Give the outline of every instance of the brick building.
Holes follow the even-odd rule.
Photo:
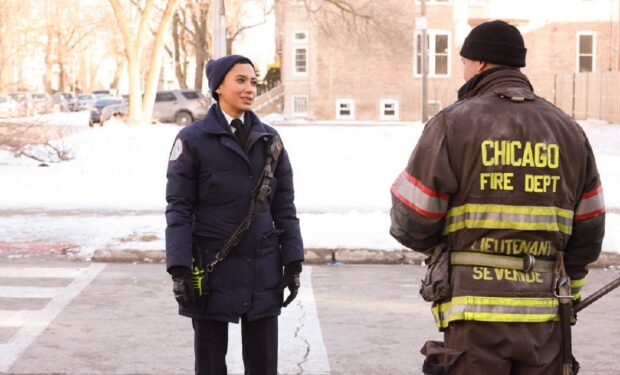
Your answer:
[[[420,0],[385,0],[381,1],[351,0],[358,15],[354,16],[321,0],[283,0],[276,3],[276,49],[280,60],[284,102],[283,112],[286,119],[307,119],[313,121],[413,121],[421,118],[421,30],[416,30],[416,20],[420,15]],[[620,30],[618,23],[619,0],[573,0],[551,1],[523,0],[515,3],[502,0],[426,0],[429,63],[428,90],[429,113],[433,113],[455,101],[457,90],[463,83],[459,51],[465,37],[475,25],[489,20],[502,19],[517,26],[524,36],[527,49],[527,66],[522,70],[531,79],[537,94],[554,101],[554,77],[559,74],[618,70]]]

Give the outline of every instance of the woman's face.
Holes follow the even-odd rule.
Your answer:
[[[252,65],[245,63],[239,63],[234,65],[226,75],[223,81],[216,91],[219,96],[219,103],[222,109],[230,115],[235,116],[250,110],[257,92],[257,81],[256,74]]]

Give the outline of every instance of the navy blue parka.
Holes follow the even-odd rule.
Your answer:
[[[244,127],[249,128],[247,150],[243,149],[231,131],[217,103],[210,108],[206,117],[182,129],[176,138],[168,165],[166,197],[168,204],[166,210],[166,265],[168,270],[174,266],[191,267],[193,258],[205,264],[212,260],[247,214],[252,190],[256,188],[264,167],[266,138],[277,135],[276,130],[265,124],[250,110],[244,114]],[[218,263],[209,275],[209,294],[205,311],[198,313],[179,306],[179,314],[191,317],[233,322],[237,322],[240,316],[247,313],[248,321],[280,314],[283,294],[277,289],[282,277],[282,266],[303,260],[303,245],[294,200],[293,174],[287,153],[284,149],[274,167],[274,177],[270,183],[271,193],[261,208],[250,228],[224,261]]]

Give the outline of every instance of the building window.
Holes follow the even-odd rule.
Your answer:
[[[308,71],[308,35],[307,31],[303,30],[293,31],[293,49],[293,76],[306,76]]]
[[[398,101],[390,99],[380,101],[380,106],[381,110],[380,114],[380,118],[383,119],[398,120],[399,116]]]
[[[449,77],[450,73],[450,38],[449,32],[440,30],[427,30],[428,58],[428,74],[432,77]],[[422,33],[416,32],[415,43],[415,76],[422,76]]]
[[[305,75],[307,72],[307,48],[303,47],[304,48],[295,48],[294,50],[295,54],[294,58],[295,64],[294,63],[295,67],[294,73],[297,75]]]
[[[294,42],[297,43],[306,43],[307,41],[307,32],[303,31],[298,31],[294,32]]]
[[[594,72],[595,62],[595,43],[596,41],[594,32],[577,32],[577,72]]]
[[[293,96],[293,115],[296,116],[307,116],[308,112],[308,97],[306,96]]]
[[[336,102],[336,118],[346,120],[346,119],[351,120],[355,118],[355,114],[354,101],[351,99],[338,99]]]

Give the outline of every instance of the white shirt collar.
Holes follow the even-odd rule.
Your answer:
[[[235,120],[235,118],[227,113],[222,109],[222,112],[229,126],[230,126],[231,123],[234,118]],[[243,122],[244,113],[242,113],[240,119]]]

